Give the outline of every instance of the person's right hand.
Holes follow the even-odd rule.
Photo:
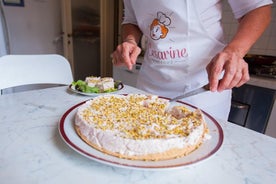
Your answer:
[[[211,91],[216,91],[220,92],[227,89],[231,89],[234,87],[239,87],[244,84],[249,80],[250,76],[249,77],[248,65],[243,58],[239,56],[239,54],[232,49],[226,47],[225,49],[216,55],[206,67],[208,75],[210,88]],[[223,72],[225,72],[224,73],[221,79],[220,78]]]
[[[136,62],[138,56],[141,52],[141,50],[137,45],[137,44],[131,41],[126,41],[117,46],[116,50],[112,53],[112,62],[115,66],[126,65],[129,70],[131,70],[133,66]]]

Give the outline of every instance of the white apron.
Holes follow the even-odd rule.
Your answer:
[[[131,2],[139,26],[146,37],[148,42],[144,60],[138,78],[137,87],[150,93],[171,98],[205,85],[208,81],[207,73],[205,68],[210,61],[218,52],[222,50],[225,45],[209,35],[203,26],[193,1],[186,0],[171,0],[169,4],[166,0],[132,0]],[[227,90],[220,93],[207,92],[191,97],[183,99],[183,101],[198,107],[213,116],[222,119],[227,120],[230,109],[231,97],[231,91]]]

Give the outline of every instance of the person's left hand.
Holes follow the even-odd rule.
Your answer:
[[[141,51],[140,47],[136,46],[138,45],[132,41],[128,40],[130,41],[125,41],[119,45],[118,45],[116,49],[112,54],[112,62],[115,66],[126,65],[130,71],[131,70],[132,70],[133,65],[136,63],[137,58],[141,52]]]
[[[226,89],[231,89],[234,87],[239,87],[248,81],[250,77],[249,76],[248,65],[237,53],[233,52],[230,50],[223,50],[223,51],[217,54],[206,67],[208,75],[210,90],[212,91],[216,91],[220,92]],[[221,76],[224,71],[223,77],[220,79]]]

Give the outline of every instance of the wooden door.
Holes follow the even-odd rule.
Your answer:
[[[99,3],[99,14],[100,18],[99,33],[100,37],[99,56],[99,60],[92,62],[98,62],[94,64],[100,65],[98,73],[102,76],[112,76],[112,64],[110,56],[118,42],[117,43],[118,35],[118,11],[119,3],[118,5],[119,0],[100,0],[96,3]],[[79,1],[77,0],[62,0],[62,9],[63,35],[64,55],[69,61],[73,70],[75,77],[76,74],[81,72],[78,66],[80,62],[76,59],[77,55],[75,51],[77,46],[76,42],[74,42],[75,36],[73,22],[74,17],[72,17],[72,5],[73,1]],[[93,3],[93,1],[84,1],[88,3]]]
[[[63,46],[63,51],[64,55],[70,63],[72,70],[74,76],[74,63],[73,48],[72,29],[72,24],[71,5],[71,0],[61,0],[61,8],[62,24],[62,28]]]

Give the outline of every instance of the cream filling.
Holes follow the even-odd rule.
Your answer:
[[[82,135],[86,137],[87,140],[101,148],[105,149],[112,152],[119,153],[123,155],[133,156],[134,155],[145,155],[149,154],[160,153],[176,148],[184,148],[195,145],[204,133],[204,123],[194,129],[187,137],[172,137],[164,139],[147,139],[135,140],[118,136],[120,132],[117,130],[104,130],[97,128],[90,124],[85,123],[85,122],[79,113],[77,113],[75,120],[78,127]]]

